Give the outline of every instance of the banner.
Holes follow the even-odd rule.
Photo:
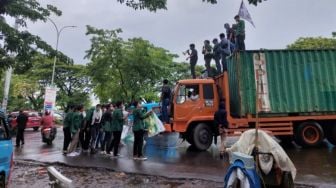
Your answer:
[[[55,87],[46,87],[45,94],[44,107],[44,111],[49,110],[51,113],[55,107],[56,103],[57,88]]]
[[[247,9],[243,1],[242,1],[238,14],[240,18],[244,19],[249,22],[255,27],[255,26],[250,15],[250,14]]]

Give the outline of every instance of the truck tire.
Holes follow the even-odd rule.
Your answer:
[[[336,124],[335,124],[331,127],[327,127],[325,133],[326,131],[326,137],[329,142],[335,146],[336,146]]]
[[[301,124],[299,126],[296,131],[295,136],[295,140],[297,143],[298,144],[304,147],[312,147],[319,146],[322,142],[324,138],[324,132],[322,128],[318,123],[313,121],[308,121],[310,122],[304,122]]]
[[[203,123],[199,123],[199,124],[195,126],[192,132],[193,138],[193,146],[197,149],[202,151],[206,150],[211,146],[213,138],[213,134],[210,127],[207,124]]]

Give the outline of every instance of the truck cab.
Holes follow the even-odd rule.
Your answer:
[[[219,97],[215,83],[214,79],[191,79],[187,80],[180,80],[175,87],[173,93],[171,103],[171,111],[170,115],[172,120],[171,123],[171,127],[172,131],[181,133],[182,137],[186,139],[189,143],[195,147],[200,150],[205,150],[209,148],[212,143],[213,136],[217,135],[215,126],[213,121],[214,115],[218,108],[219,101]]]

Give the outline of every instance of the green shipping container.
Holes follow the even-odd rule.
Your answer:
[[[258,98],[259,110],[261,114],[268,115],[282,114],[287,115],[294,115],[303,114],[308,115],[314,113],[336,113],[336,50],[264,50],[260,51],[247,51],[231,57],[228,62],[228,70],[230,95],[231,113],[235,116],[240,117],[256,113],[256,88],[258,88]]]

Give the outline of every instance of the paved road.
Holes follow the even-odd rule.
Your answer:
[[[193,151],[187,143],[179,143],[177,148],[163,149],[152,146],[145,146],[145,153],[148,158],[148,161],[134,161],[132,158],[132,143],[125,144],[121,149],[122,158],[112,159],[106,156],[100,154],[92,155],[85,153],[75,157],[66,157],[62,155],[63,132],[58,128],[58,135],[52,146],[48,146],[42,143],[40,133],[29,130],[26,131],[25,136],[26,143],[23,148],[19,148],[15,149],[15,159],[24,160],[34,160],[49,163],[64,163],[71,166],[92,167],[100,167],[130,173],[136,173],[162,176],[170,178],[195,178],[222,182],[228,165],[228,159],[224,160],[219,159],[218,154],[218,149],[213,145],[208,151],[202,152]],[[298,171],[296,182],[304,184],[312,184],[325,187],[330,187],[336,185],[336,149],[326,143],[323,147],[316,149],[307,149],[287,148],[285,149],[294,163]],[[237,138],[230,138],[229,145],[235,142]]]

